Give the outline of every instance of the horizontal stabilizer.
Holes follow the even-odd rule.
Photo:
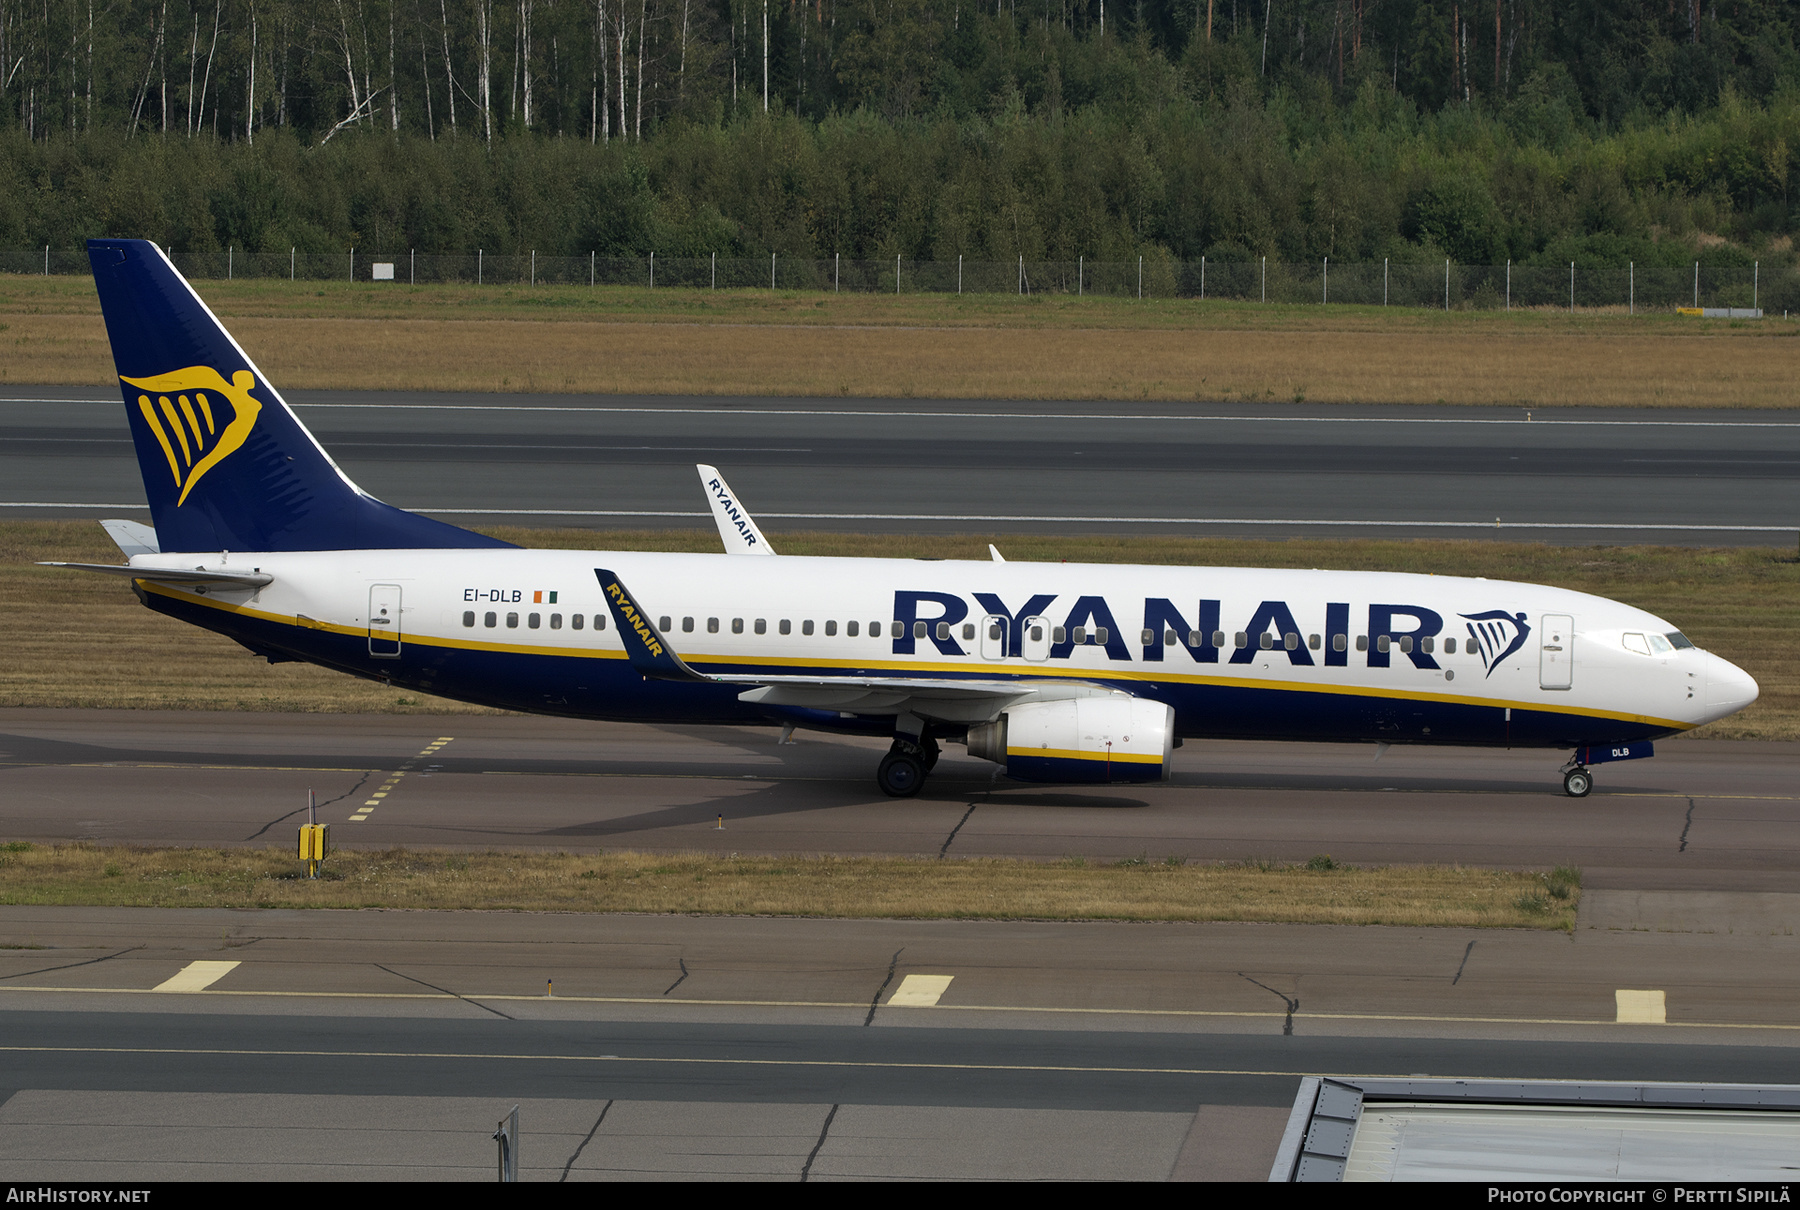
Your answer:
[[[201,569],[150,568],[116,565],[55,562],[40,562],[38,565],[105,574],[157,583],[196,585],[228,585],[249,588],[260,588],[272,582],[273,577],[265,573],[218,572]]]
[[[99,522],[110,537],[128,559],[139,554],[161,554],[160,544],[154,528],[135,521],[120,519],[104,519]]]

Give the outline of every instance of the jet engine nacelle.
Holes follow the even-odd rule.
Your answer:
[[[1172,774],[1174,711],[1163,703],[1112,694],[1013,705],[995,721],[970,727],[966,744],[970,755],[1002,764],[1009,777],[1027,781],[1063,783],[1141,782],[1167,780]]]

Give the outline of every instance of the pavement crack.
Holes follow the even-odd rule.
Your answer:
[[[890,963],[886,977],[872,998],[870,1006],[864,1023],[865,1027],[871,1025],[879,1005],[881,995],[893,981],[897,967],[898,959],[904,951],[904,947],[895,951]]]
[[[1298,1011],[1300,1001],[1296,998],[1290,998],[1285,994],[1244,974],[1240,971],[1238,976],[1255,985],[1278,996],[1286,1006],[1286,1016],[1283,1032],[1283,1036],[1291,1036],[1293,1032],[1293,1014]]]
[[[818,1139],[808,1156],[800,1175],[800,1183],[808,1183],[811,1169],[815,1160],[825,1143],[836,1113],[841,1105],[833,1103],[825,1119]]]
[[[595,1136],[611,1107],[615,1102],[609,1099],[605,1104],[593,1126],[566,1163],[559,1179],[559,1183],[566,1183],[570,1172],[574,1164],[588,1144]]]
[[[662,995],[667,996],[671,993],[684,981],[689,977],[689,972],[685,965],[685,960],[682,958],[678,958],[681,972],[680,977],[666,989]]]
[[[946,855],[948,849],[962,828],[968,821],[979,804],[975,803],[970,803],[964,815],[955,827],[951,830],[941,848],[938,857],[942,860]]]
[[[143,943],[106,955],[77,962],[42,968],[0,977],[6,979],[24,978],[33,975],[86,966],[110,960],[128,953],[147,948]]]
[[[1468,944],[1451,985],[1455,986],[1460,980],[1465,968],[1469,957],[1476,944],[1476,940],[1471,940]]]
[[[365,771],[360,779],[342,794],[328,800],[316,801],[311,805],[316,809],[324,807],[355,795],[376,771]],[[245,840],[254,840],[262,836],[271,828],[298,815],[305,814],[308,808],[300,807],[271,820],[249,836]]]
[[[503,1012],[450,990],[392,969],[376,962],[376,968],[411,982],[427,987],[508,1020],[516,1019]]]
[[[1695,806],[1695,800],[1692,796],[1687,799],[1688,807],[1684,821],[1684,826],[1679,838],[1678,852],[1685,852],[1688,844],[1688,836],[1692,825]]]

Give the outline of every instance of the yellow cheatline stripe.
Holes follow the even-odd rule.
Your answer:
[[[867,1011],[868,1002],[796,1001],[745,999],[700,999],[649,997],[558,996],[504,994],[405,992],[401,993],[208,989],[175,993],[210,998],[228,997],[313,999],[466,1001],[473,1002],[656,1005],[699,1007],[813,1008]],[[1289,1015],[1281,1011],[1144,1009],[1131,1008],[941,1004],[930,1006],[938,1011],[1218,1019],[1284,1019]],[[1295,1012],[1292,1016],[1295,1021],[1333,1021],[1390,1023],[1542,1025],[1615,1027],[1622,1023],[1613,1018],[1549,1018],[1427,1014]],[[0,991],[48,994],[151,995],[153,989],[0,985]],[[1800,1032],[1798,1023],[1749,1023],[1683,1021],[1666,1023],[1671,1028]],[[171,993],[157,993],[159,999]]]
[[[1170,683],[1389,700],[1517,709],[1587,718],[1630,722],[1678,731],[1690,730],[1699,724],[1645,715],[1587,709],[1537,702],[1400,689],[1262,681],[1244,678],[1130,669],[1032,668],[1012,665],[956,664],[769,656],[681,655],[682,660],[700,671],[715,663],[740,668],[749,663],[766,669],[791,667],[903,673],[915,677],[942,677],[954,674],[977,674],[1022,681],[1032,678],[1056,681],[1105,684],[1120,682]],[[511,654],[617,660],[628,659],[624,651],[492,643],[422,634],[407,634],[403,641],[421,646]],[[173,589],[169,586],[138,580],[144,590],[188,603],[290,626],[296,625],[295,615],[276,614]],[[366,636],[366,628],[307,619],[304,627],[354,637]]]
[[[1162,763],[1162,756],[1158,754],[1142,754],[1094,752],[1043,748],[1036,749],[1008,747],[1007,752],[1008,757],[1041,757],[1088,761],[1096,763],[1113,762],[1128,763]]]

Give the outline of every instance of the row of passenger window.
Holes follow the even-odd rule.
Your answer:
[[[528,629],[540,629],[543,623],[543,615],[533,612],[522,616]],[[481,624],[487,628],[496,628],[500,623],[500,615],[491,611],[481,615]],[[504,614],[504,624],[506,628],[515,629],[521,625],[521,614],[514,612]],[[586,615],[574,614],[568,618],[569,627],[574,630],[582,630],[586,625]],[[560,613],[551,613],[548,620],[550,630],[561,630],[564,624],[564,616]],[[592,616],[592,629],[603,632],[607,626],[606,614],[597,614]],[[469,629],[477,626],[477,614],[473,611],[465,611],[462,616],[462,624]]]
[[[1414,649],[1414,638],[1410,635],[1397,636],[1380,635],[1375,638],[1376,650],[1384,653],[1397,646],[1402,653],[1411,653]],[[1292,651],[1300,647],[1301,637],[1297,632],[1278,636],[1281,649]],[[1274,650],[1277,644],[1277,636],[1269,632],[1264,632],[1256,637],[1256,645],[1263,650]],[[1349,636],[1341,633],[1331,636],[1332,651],[1345,652],[1349,647]],[[1418,641],[1418,650],[1428,654],[1437,651],[1437,639],[1425,637]],[[1251,637],[1245,632],[1235,632],[1232,645],[1240,649],[1250,646]],[[1189,647],[1201,647],[1204,636],[1200,631],[1189,631],[1185,641]],[[1323,637],[1315,633],[1307,636],[1306,645],[1312,651],[1322,650]],[[1165,646],[1175,646],[1179,640],[1177,632],[1168,628],[1161,637]],[[1458,639],[1451,637],[1443,640],[1443,652],[1454,655],[1458,650]],[[1225,646],[1226,633],[1222,631],[1213,631],[1210,646],[1220,648]],[[1369,649],[1369,635],[1358,635],[1355,639],[1355,649],[1362,653]],[[1155,631],[1147,629],[1142,632],[1141,641],[1146,647],[1156,641]],[[1056,627],[1055,641],[1063,642],[1062,627]],[[1081,628],[1075,628],[1076,641],[1080,642]],[[1472,640],[1468,650],[1475,650]],[[1105,628],[1100,628],[1100,634],[1104,636]],[[1104,643],[1106,638],[1102,637],[1097,641]]]
[[[1108,627],[1052,627],[1052,642],[1106,645],[1110,639]],[[953,631],[949,623],[914,622],[914,638],[949,640]],[[516,630],[523,620],[527,629],[540,629],[545,619],[542,613],[505,613],[504,627]],[[1413,636],[1376,636],[1376,651],[1387,652],[1396,644],[1404,654],[1414,650]],[[894,637],[901,637],[906,629],[902,621],[868,623],[868,636],[882,637],[885,625]],[[1295,632],[1279,636],[1282,649],[1298,649],[1302,637]],[[501,615],[491,611],[481,615],[480,625],[491,630],[501,625]],[[1277,636],[1265,631],[1256,638],[1261,650],[1274,650]],[[1343,653],[1348,649],[1348,635],[1331,635],[1332,650]],[[568,617],[568,628],[581,631],[587,624],[587,615],[573,614]],[[1161,638],[1165,646],[1174,646],[1182,639],[1174,629],[1165,629]],[[1188,631],[1186,645],[1200,648],[1205,637],[1200,631]],[[564,627],[564,614],[548,614],[548,629],[559,630]],[[857,621],[847,621],[842,632],[847,637],[859,637],[860,626]],[[1250,646],[1250,635],[1237,631],[1232,644],[1240,649]],[[736,635],[745,633],[745,618],[732,618],[729,631]],[[1433,654],[1437,643],[1431,636],[1419,640],[1419,650]],[[467,628],[477,627],[477,612],[464,611],[461,623]],[[706,618],[705,633],[720,633],[721,618]],[[976,629],[972,622],[960,626],[962,640],[974,640]],[[1222,649],[1227,635],[1222,630],[1211,633],[1211,646]],[[823,622],[823,634],[828,637],[839,634],[837,620]],[[1321,650],[1322,635],[1315,633],[1306,637],[1309,650]],[[780,619],[777,633],[787,636],[794,631],[791,619]],[[806,637],[815,634],[815,621],[802,620],[799,632]],[[592,630],[605,631],[607,616],[592,615]],[[681,633],[696,631],[695,617],[681,618]],[[988,623],[989,639],[1000,640],[1003,628],[997,623]],[[1459,640],[1453,637],[1443,640],[1443,651],[1456,654]],[[1144,629],[1140,641],[1147,646],[1156,642],[1156,631]],[[767,619],[754,619],[753,633],[767,634]],[[1356,651],[1368,651],[1369,636],[1355,636]],[[665,616],[658,619],[658,629],[669,634],[673,618]],[[1029,635],[1033,642],[1042,640],[1042,626],[1033,626]]]

